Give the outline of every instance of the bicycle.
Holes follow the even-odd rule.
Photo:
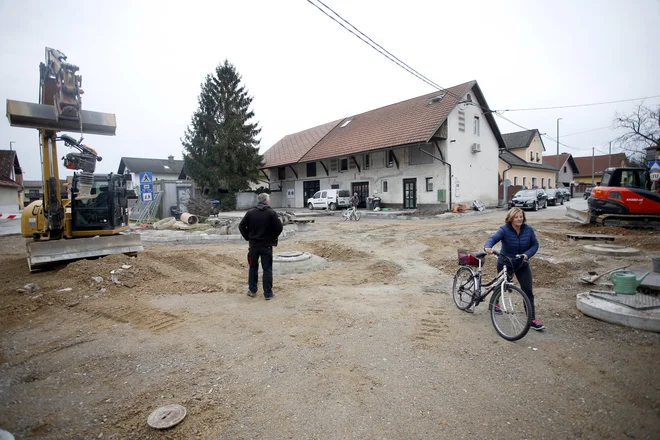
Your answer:
[[[343,221],[350,220],[359,221],[361,217],[361,213],[359,212],[355,206],[349,208],[342,211],[342,213],[341,217]]]
[[[509,272],[507,264],[488,284],[482,284],[482,264],[487,252],[467,253],[467,251],[459,250],[459,268],[454,277],[452,291],[453,300],[459,309],[466,311],[484,301],[489,294],[494,292],[489,302],[489,309],[492,323],[497,333],[503,338],[510,341],[515,341],[521,339],[528,333],[531,323],[531,304],[526,294],[518,287],[512,283],[513,271]],[[506,256],[502,256],[508,260],[514,267],[514,260]],[[493,250],[493,254],[497,256],[502,255],[497,251]],[[515,259],[521,259],[518,254]]]

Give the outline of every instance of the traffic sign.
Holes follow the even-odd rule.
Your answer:
[[[139,172],[140,186],[140,195],[141,201],[146,202],[153,201],[153,176],[151,172]]]

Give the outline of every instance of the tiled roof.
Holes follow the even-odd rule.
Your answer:
[[[578,174],[579,170],[572,155],[568,153],[563,153],[559,155],[559,167],[563,166],[567,161],[571,167],[574,174]],[[557,155],[544,155],[543,158],[544,163],[552,164],[552,165],[556,166],[557,162]]]
[[[12,172],[12,168],[15,174],[21,174],[20,166],[17,158],[16,151],[10,150],[0,150],[0,176],[5,178],[11,180]]]
[[[22,190],[23,188],[21,184],[19,184],[12,180],[8,178],[4,177],[0,177],[0,187],[6,187],[15,188],[18,190]]]
[[[602,175],[604,170],[610,167],[621,167],[628,166],[628,161],[624,153],[617,153],[610,155],[593,156],[593,165],[594,175],[598,176]],[[573,157],[577,165],[579,172],[575,177],[592,177],[592,156],[587,156],[585,157]]]
[[[540,163],[531,163],[526,161],[515,154],[507,150],[500,150],[500,158],[506,163],[514,167],[523,168],[537,169],[556,172],[557,168],[548,163],[544,161]]]
[[[438,102],[432,103],[431,99],[440,95],[444,92],[438,91],[356,115],[345,118],[343,123],[339,124],[299,161],[303,162],[309,162],[321,159],[409,144],[427,142],[436,132],[459,101],[459,97],[463,97],[476,84],[474,80],[448,89],[443,98]]]
[[[539,132],[537,131],[539,130],[534,129],[517,132],[502,134],[504,141],[508,150],[524,148],[528,148],[530,144],[535,135]]]
[[[156,159],[148,158],[142,158],[122,157],[120,163],[118,170],[118,174],[124,174],[125,169],[128,168],[132,173],[149,172],[161,174],[171,174],[177,178],[181,172],[184,162],[183,160]]]
[[[296,133],[288,135],[283,138],[264,153],[264,162],[269,167],[274,167],[297,162],[341,121],[341,119],[331,122]]]

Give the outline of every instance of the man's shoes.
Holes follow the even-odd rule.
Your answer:
[[[539,331],[544,330],[546,327],[542,324],[536,319],[535,319],[531,321],[530,327],[533,329]]]
[[[252,291],[248,289],[247,294],[250,297],[254,297],[256,296],[256,292],[252,292]]]
[[[264,294],[265,301],[266,300],[270,300],[274,298],[275,297],[274,293],[271,292],[270,294]]]

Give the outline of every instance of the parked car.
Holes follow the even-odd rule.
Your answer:
[[[559,204],[562,205],[564,204],[564,199],[565,195],[561,189],[546,189],[545,192],[547,196],[547,203],[550,205],[555,206]]]
[[[571,194],[570,189],[563,187],[565,188],[556,188],[563,194],[565,202],[566,201],[570,201],[571,197]]]
[[[583,197],[585,200],[587,199],[591,196],[592,188],[594,187],[587,187],[585,190]]]
[[[338,208],[350,207],[350,203],[351,195],[349,190],[333,189],[326,190],[322,190],[315,193],[312,197],[307,200],[307,205],[310,210],[317,209],[324,209],[335,210]]]
[[[510,207],[518,207],[524,209],[530,209],[536,211],[541,208],[547,208],[547,195],[543,189],[533,189],[531,190],[522,190],[517,192],[511,200]]]

